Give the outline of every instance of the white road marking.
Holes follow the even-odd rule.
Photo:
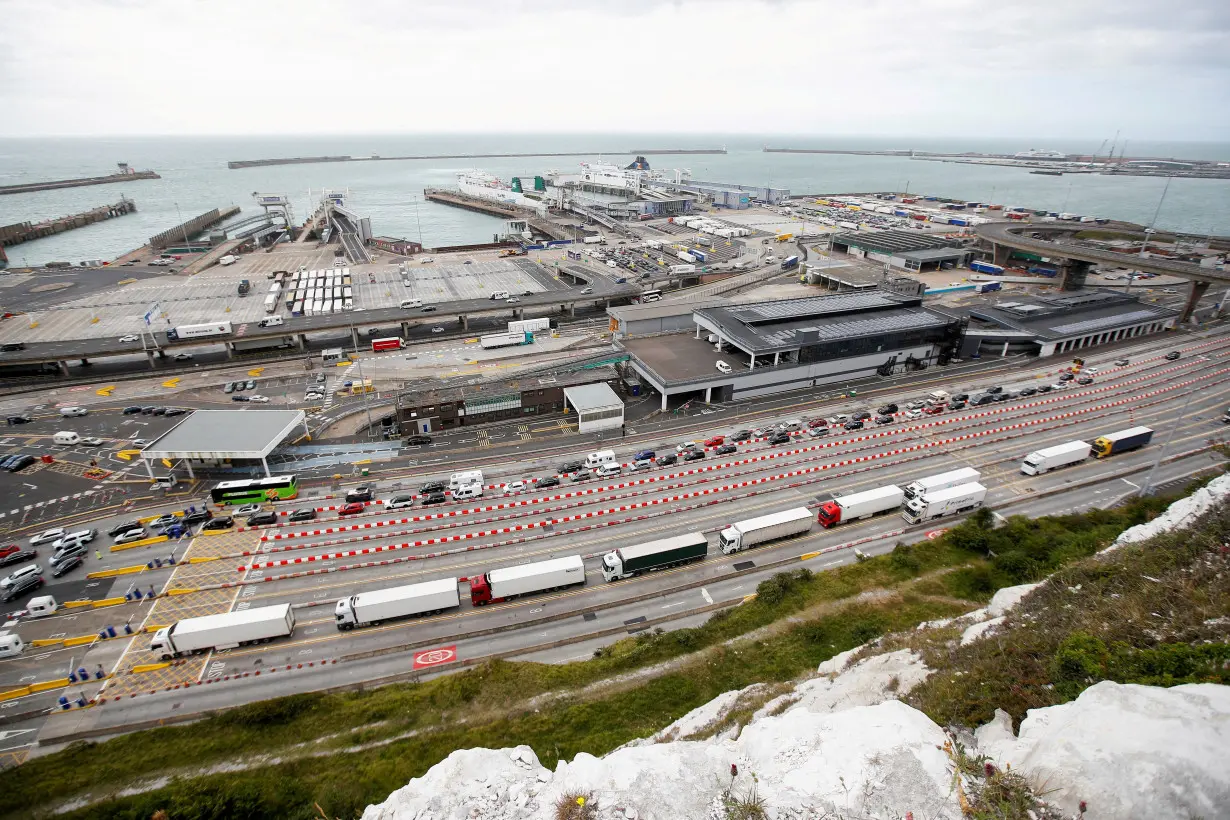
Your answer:
[[[1130,481],[1125,478],[1121,478],[1120,480],[1139,490],[1140,486]]]
[[[706,588],[702,588],[701,591],[702,596],[708,604],[712,604],[713,600],[710,594]]]

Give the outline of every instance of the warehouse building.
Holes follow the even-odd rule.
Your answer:
[[[584,434],[613,429],[620,430],[624,424],[624,403],[608,384],[600,382],[564,388],[565,404],[576,414],[579,433]]]
[[[805,388],[839,387],[855,380],[915,370],[946,363],[959,349],[964,325],[963,319],[923,306],[921,297],[876,290],[759,303],[696,308],[692,311],[693,332],[618,339],[617,344],[630,354],[630,364],[643,382],[660,392],[664,411],[672,397],[680,399],[702,398],[707,402],[741,399]]]
[[[899,230],[849,232],[835,235],[832,241],[834,250],[858,257],[885,263],[892,267],[914,272],[937,270],[967,265],[973,251],[961,246],[958,239],[932,234],[922,234]]]

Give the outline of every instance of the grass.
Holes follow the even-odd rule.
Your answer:
[[[148,818],[161,808],[174,818],[317,817],[316,802],[332,817],[349,818],[459,748],[532,745],[546,767],[582,751],[601,754],[632,739],[647,736],[721,693],[753,684],[788,682],[835,654],[890,632],[971,609],[1002,586],[1039,578],[1065,562],[1088,555],[1130,525],[1149,519],[1168,503],[1162,499],[1146,499],[1114,510],[1036,521],[1010,519],[1006,526],[991,531],[986,515],[952,529],[946,536],[818,575],[802,569],[778,574],[759,585],[754,601],[716,614],[700,627],[642,634],[597,651],[591,660],[562,665],[496,662],[424,683],[395,685],[360,693],[299,695],[251,704],[193,724],[141,732],[97,744],[83,743],[0,774],[0,815],[30,817],[33,809],[85,793],[99,796],[156,775],[183,775],[162,789],[100,803],[63,815],[72,818]],[[1118,663],[1158,669],[1208,661],[1204,658],[1122,656],[1108,650]],[[285,762],[230,773],[201,775],[206,767],[276,754]],[[668,660],[677,664],[664,673],[618,686],[594,686]],[[855,600],[863,592],[896,589],[882,600]],[[344,757],[304,758],[305,754],[345,751]],[[412,735],[369,749],[362,744],[407,735]],[[755,707],[750,704],[734,721],[746,721]]]

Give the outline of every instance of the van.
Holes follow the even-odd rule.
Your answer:
[[[168,489],[175,487],[178,483],[177,478],[173,475],[161,475],[153,478],[152,481],[153,486]]]
[[[72,406],[60,408],[59,412],[62,417],[79,417],[87,415],[89,411],[87,408],[78,406]]]
[[[62,551],[71,546],[82,545],[93,541],[97,534],[97,529],[87,529],[66,534],[61,538],[52,543],[52,547],[57,551]]]
[[[60,445],[75,445],[81,442],[82,438],[79,434],[69,431],[62,431],[56,433],[53,438],[54,443]]]
[[[481,498],[483,494],[483,485],[480,483],[470,483],[458,487],[451,492],[454,499],[462,499]]]
[[[494,300],[501,300],[505,299],[510,298],[511,294],[507,291],[500,290],[502,291],[496,291],[489,295],[489,299]]]
[[[231,255],[223,255],[218,261],[221,266],[228,266],[233,264],[238,261],[238,257]]]
[[[589,453],[586,458],[584,466],[591,470],[607,463],[617,463],[615,454],[613,450],[604,450]]]
[[[260,320],[258,324],[259,327],[269,327],[280,326],[284,324],[284,320],[282,316],[270,316]]]
[[[732,368],[729,364],[722,360],[717,360],[715,364],[717,370],[724,374],[729,374],[732,372]]]
[[[423,306],[422,300],[417,298],[403,299],[400,304],[400,309],[405,309],[418,308]]]
[[[484,480],[482,470],[474,470],[455,473],[450,476],[448,487],[449,491],[455,491],[459,488],[466,485],[473,484],[484,485]]]
[[[345,258],[341,256],[334,257],[333,268],[341,268],[345,266],[346,262]]]
[[[18,655],[24,650],[24,642],[17,634],[8,632],[0,633],[0,657],[10,657]]]
[[[641,298],[642,303],[648,303],[655,302],[660,300],[660,294],[654,293],[649,294],[645,295]]]
[[[605,478],[619,475],[622,470],[621,465],[617,462],[608,462],[599,465],[594,473],[600,478]]]

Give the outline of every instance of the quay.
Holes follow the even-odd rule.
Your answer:
[[[239,213],[241,209],[237,206],[229,206],[220,209],[216,208],[195,217],[150,238],[149,247],[154,250],[162,250],[178,243],[187,243],[190,238],[201,233],[206,229],[223,221]]]
[[[0,246],[11,246],[57,234],[131,213],[137,210],[135,201],[122,197],[120,201],[114,204],[97,207],[85,212],[51,219],[36,223],[24,222],[0,226]]]
[[[571,238],[572,233],[563,227],[547,220],[540,218],[529,211],[509,205],[472,197],[456,191],[429,188],[424,190],[424,196],[426,200],[506,219],[524,219],[530,227],[539,233],[554,239],[559,240]]]
[[[64,188],[108,184],[137,180],[160,179],[160,175],[153,171],[136,171],[129,168],[126,163],[119,163],[119,173],[102,176],[9,185],[0,186],[0,195],[16,194]]]
[[[453,155],[357,156],[340,155],[330,156],[277,158],[232,161],[228,162],[228,169],[238,169],[279,165],[348,162],[475,159],[498,158],[578,157],[619,154],[645,155],[656,154],[727,154],[726,148],[708,148],[706,149],[640,149],[633,151],[546,152],[514,153],[490,153]]]

